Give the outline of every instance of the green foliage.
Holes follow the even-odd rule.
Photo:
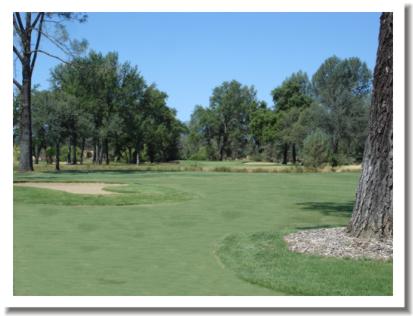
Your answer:
[[[371,73],[366,64],[362,62],[357,58],[350,58],[342,60],[334,56],[325,61],[313,76],[312,81],[315,92],[320,103],[326,110],[324,129],[327,134],[330,135],[332,146],[332,164],[336,166],[339,162],[338,157],[354,157],[355,160],[360,161],[361,159],[366,133],[368,105],[370,101],[371,85]]]
[[[289,77],[278,87],[273,90],[272,93],[276,111],[284,111],[288,110],[292,108],[304,108],[309,106],[313,101],[311,97],[312,88],[310,82],[306,73],[300,71],[293,74]]]
[[[330,148],[329,137],[325,133],[320,130],[316,130],[316,131],[307,136],[304,141],[303,149],[303,153],[304,165],[310,167],[318,167],[325,163],[329,160],[330,156]]]
[[[192,154],[189,158],[189,160],[201,161],[208,160],[208,153],[206,148],[204,147],[200,147],[196,153]]]
[[[148,86],[136,67],[127,63],[120,64],[117,53],[109,53],[105,55],[91,51],[88,56],[76,58],[72,63],[57,66],[52,73],[53,93],[59,96],[58,99],[63,100],[67,109],[64,122],[60,142],[66,141],[74,149],[85,143],[94,152],[93,161],[100,164],[105,160],[108,164],[111,159],[119,161],[123,159],[130,163],[136,163],[138,159],[146,158],[152,162],[174,160],[179,158],[179,140],[184,127],[176,117],[176,111],[166,106],[167,94],[157,89],[154,85]],[[34,120],[41,126],[45,125],[44,117],[40,115]],[[46,113],[49,105],[45,104]]]
[[[210,104],[208,108],[197,106],[192,114],[189,126],[189,145],[195,154],[202,145],[207,149],[209,159],[237,159],[245,157],[248,153],[248,144],[251,140],[249,132],[249,126],[252,113],[258,108],[262,106],[256,99],[256,90],[252,87],[244,86],[234,80],[230,82],[224,82],[219,86],[214,89],[210,100]]]

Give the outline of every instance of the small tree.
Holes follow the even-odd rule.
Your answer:
[[[329,144],[329,138],[327,134],[318,129],[314,132],[305,138],[303,148],[303,157],[305,166],[314,167],[318,167],[329,160],[330,155]]]

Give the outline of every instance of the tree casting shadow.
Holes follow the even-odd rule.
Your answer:
[[[317,211],[325,215],[331,215],[347,217],[351,215],[354,205],[354,201],[350,201],[346,202],[339,203],[335,202],[307,202],[297,203],[302,209],[312,211]]]

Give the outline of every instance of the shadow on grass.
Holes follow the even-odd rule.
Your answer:
[[[318,211],[324,215],[331,215],[347,217],[351,215],[354,205],[354,201],[343,202],[345,203],[327,202],[309,202],[297,203],[302,209],[307,210],[314,211]]]
[[[338,226],[336,225],[315,225],[311,226],[296,226],[295,229],[300,230],[308,230],[315,229],[330,228],[334,228]]]
[[[92,169],[90,170],[87,169],[83,170],[71,170],[51,171],[42,171],[42,173],[49,174],[76,174],[97,173],[146,173],[161,172],[164,170],[143,170],[123,169],[100,169],[102,170],[96,169]],[[168,171],[166,172],[170,172],[170,170],[166,170]],[[172,171],[178,171],[176,170],[171,170]]]

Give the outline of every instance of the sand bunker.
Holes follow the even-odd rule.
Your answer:
[[[31,187],[49,189],[58,190],[76,194],[84,194],[103,195],[116,194],[118,193],[103,190],[104,187],[110,188],[111,187],[125,185],[123,184],[119,184],[97,183],[63,183],[41,182],[24,182],[20,183],[16,183],[13,185],[23,187]]]
[[[246,162],[242,164],[245,164],[243,165],[252,166],[277,166],[277,164],[272,162]]]

